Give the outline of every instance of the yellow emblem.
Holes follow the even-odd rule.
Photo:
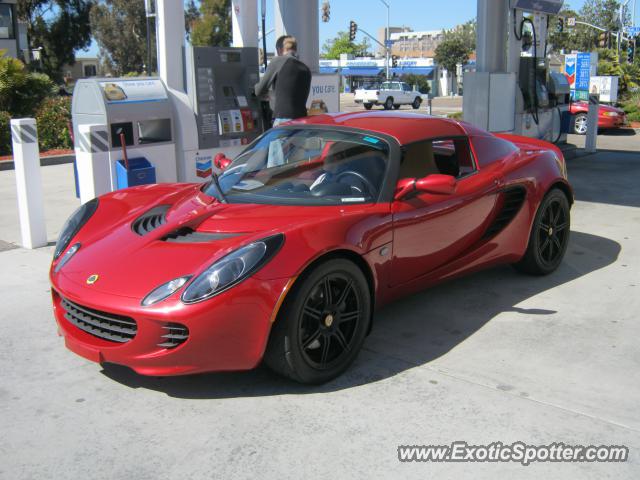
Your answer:
[[[94,284],[99,279],[99,275],[95,274],[92,274],[87,278],[86,283],[90,285]]]

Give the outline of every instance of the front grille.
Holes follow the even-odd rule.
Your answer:
[[[168,332],[161,336],[163,342],[158,344],[159,347],[170,349],[174,348],[180,345],[186,341],[189,336],[189,332],[187,327],[181,324],[175,323],[168,323],[162,327]]]
[[[170,206],[168,205],[161,205],[148,211],[136,219],[132,224],[132,229],[137,235],[143,236],[161,226],[166,222],[166,213]]]
[[[137,330],[137,325],[134,319],[110,313],[103,312],[78,305],[66,299],[62,298],[61,303],[62,308],[66,311],[64,318],[77,327],[85,332],[102,339],[114,342],[125,343],[131,340],[135,337]]]

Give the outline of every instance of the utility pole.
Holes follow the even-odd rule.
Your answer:
[[[389,44],[390,38],[390,7],[386,0],[379,0],[387,7],[387,25],[385,33],[385,53],[386,77],[388,81],[390,77],[389,58],[390,60],[390,48]]]

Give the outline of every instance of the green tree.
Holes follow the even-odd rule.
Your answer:
[[[610,32],[616,32],[620,29],[619,14],[620,2],[616,0],[587,0],[577,14],[566,4],[560,12],[560,16],[567,18],[573,17],[580,21],[605,29]],[[568,27],[565,21],[565,27],[562,33],[557,33],[557,18],[552,18],[549,25],[550,37],[553,51],[563,51],[567,52],[576,51],[588,52],[594,50],[598,45],[598,38],[602,31],[586,25],[578,24],[573,27]],[[625,12],[625,24],[628,24],[629,14]]]
[[[231,0],[201,0],[200,5],[200,15],[195,15],[195,13],[191,8],[190,35],[190,40],[194,46],[229,46],[231,42]]]
[[[470,52],[474,51],[476,48],[476,26],[477,24],[476,19],[472,19],[449,30],[444,32],[444,40],[458,39],[461,40]]]
[[[199,9],[194,0],[189,0],[185,2],[185,29],[186,35],[188,40],[191,40],[191,33],[193,24],[199,19],[200,19],[202,15]]]
[[[18,18],[26,23],[28,36],[31,49],[40,49],[40,66],[41,70],[59,83],[62,79],[62,65],[75,63],[75,51],[89,46],[91,39],[91,32],[89,14],[95,0],[18,0],[17,7]]]
[[[451,86],[453,91],[454,80],[456,73],[456,68],[459,63],[463,65],[467,62],[472,51],[468,43],[458,36],[447,38],[445,33],[445,39],[436,47],[434,61],[441,67],[445,68],[451,76]]]
[[[569,27],[567,24],[567,18],[580,18],[577,12],[573,10],[564,4],[558,16],[550,16],[549,27],[549,51],[557,53],[563,52],[568,53],[574,50],[579,50],[578,46],[577,34],[582,28],[581,26]],[[564,27],[562,32],[557,31],[560,17],[564,22]]]
[[[91,9],[90,18],[91,26],[94,36],[99,47],[101,61],[106,70],[117,76],[129,73],[143,73],[147,62],[147,49],[146,32],[147,26],[144,0],[103,0]],[[152,31],[152,65],[155,64],[155,35]]]
[[[332,39],[328,39],[322,47],[322,58],[329,59],[338,59],[341,54],[350,54],[357,57],[370,55],[370,50],[371,44],[365,37],[361,43],[356,43],[350,40],[349,39],[349,32],[338,32],[337,36]]]
[[[426,76],[422,75],[412,74],[405,74],[400,77],[401,81],[405,82],[412,86],[416,86],[419,92],[425,94],[429,93],[430,89],[430,85],[428,80]]]
[[[55,89],[55,85],[46,74],[28,71],[25,66],[20,60],[6,56],[4,51],[0,51],[0,111],[4,111],[15,117],[32,116],[42,101],[47,97],[53,95]]]

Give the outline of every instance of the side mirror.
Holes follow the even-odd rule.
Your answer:
[[[401,179],[396,186],[396,191],[394,196],[394,200],[400,200],[405,197],[411,192],[416,191],[433,194],[448,195],[455,193],[457,182],[455,177],[448,175],[436,174],[432,174],[420,179]]]
[[[213,162],[215,167],[221,171],[226,169],[232,162],[232,160],[228,158],[223,154],[225,153],[218,153],[214,158]]]

